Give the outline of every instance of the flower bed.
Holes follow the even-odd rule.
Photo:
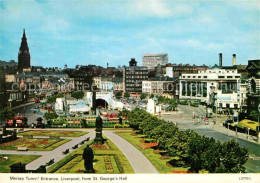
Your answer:
[[[89,146],[94,150],[109,150],[110,148],[107,143],[103,143],[105,144],[93,144]]]
[[[183,174],[191,173],[193,172],[187,171],[170,171],[169,173]]]
[[[168,155],[164,156],[162,156],[158,159],[170,159],[170,156]]]
[[[152,147],[158,146],[158,143],[142,143],[137,145],[139,146],[139,147],[143,149],[148,149]]]

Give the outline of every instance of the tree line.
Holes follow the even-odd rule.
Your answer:
[[[183,163],[186,167],[190,167],[190,171],[197,173],[202,170],[205,170],[211,173],[238,173],[246,171],[244,165],[248,159],[248,151],[245,147],[240,147],[238,143],[233,140],[222,143],[214,139],[203,136],[192,130],[188,130],[184,131],[179,130],[177,126],[172,123],[167,122],[156,117],[150,114],[143,110],[136,109],[130,112],[123,111],[121,115],[127,117],[130,125],[133,129],[140,130],[140,132],[150,138],[156,139],[158,146],[161,150],[167,151],[172,158],[176,158]]]

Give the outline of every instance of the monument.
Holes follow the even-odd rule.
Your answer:
[[[103,144],[104,142],[104,138],[103,140],[102,133],[103,121],[101,117],[99,115],[96,119],[96,136],[94,140],[94,144]]]
[[[82,157],[84,160],[85,173],[95,173],[93,166],[93,162],[94,156],[93,151],[89,145],[87,145],[83,152],[83,156]]]

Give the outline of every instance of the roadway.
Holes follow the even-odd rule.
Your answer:
[[[213,118],[215,121],[215,117],[214,116],[211,120],[209,125],[205,125],[203,121],[198,120],[198,118],[194,119],[192,119],[193,112],[197,115],[198,113],[206,115],[205,114],[205,107],[201,106],[197,107],[193,107],[185,105],[180,105],[178,106],[179,110],[178,112],[171,113],[167,115],[161,115],[161,119],[163,119],[170,122],[177,122],[179,128],[183,130],[190,129],[194,130],[200,134],[208,137],[212,137],[217,140],[221,142],[230,141],[228,140],[234,139],[243,147],[244,147],[248,148],[250,156],[249,160],[246,164],[247,169],[248,169],[255,172],[260,172],[260,145],[256,143],[256,138],[251,136],[250,136],[248,141],[247,139],[247,135],[242,133],[238,133],[238,138],[236,138],[236,133],[230,130],[228,131],[226,127],[221,126],[220,118],[218,118],[217,124],[213,126]]]

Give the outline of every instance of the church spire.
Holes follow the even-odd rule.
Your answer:
[[[24,68],[29,68],[30,66],[30,54],[28,45],[26,36],[25,29],[23,31],[23,35],[19,51],[18,56],[18,68],[19,72],[22,72]]]

